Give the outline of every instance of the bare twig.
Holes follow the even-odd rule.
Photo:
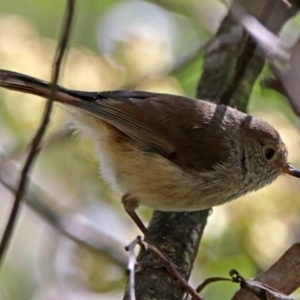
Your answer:
[[[169,258],[156,247],[142,240],[142,239],[139,235],[137,238],[126,247],[125,246],[126,251],[129,251],[129,257],[127,271],[128,269],[129,281],[129,286],[127,289],[129,292],[129,300],[136,300],[135,291],[135,282],[134,278],[135,270],[135,266],[137,263],[135,254],[134,249],[137,244],[142,248],[154,254],[158,257],[164,267],[166,268],[170,275],[174,277],[184,289],[187,293],[191,295],[193,300],[203,300],[199,295],[186,281],[180,274],[176,268],[171,262]]]
[[[0,248],[0,265],[3,259],[16,222],[22,198],[26,190],[28,181],[28,176],[33,166],[35,159],[36,159],[40,149],[40,144],[45,132],[50,119],[50,116],[57,83],[58,82],[61,64],[66,50],[70,35],[71,27],[73,19],[75,3],[75,0],[68,0],[64,19],[64,23],[61,36],[54,59],[52,77],[51,81],[52,87],[50,94],[45,107],[44,116],[38,129],[36,134],[31,143],[31,147],[22,171],[12,210],[1,241]]]
[[[129,277],[129,289],[128,287],[129,293],[129,298],[130,300],[134,300],[136,299],[135,292],[135,272],[136,258],[134,250],[136,245],[141,241],[141,236],[139,236],[127,246],[125,248],[126,251],[129,251],[129,258],[128,263],[127,270]]]
[[[232,282],[232,279],[221,277],[210,277],[212,278],[208,278],[203,281],[196,289],[197,292],[199,293],[207,286],[212,283],[223,281],[227,281]]]
[[[198,294],[187,282],[180,274],[176,268],[170,261],[158,248],[153,245],[147,243],[144,241],[140,240],[139,239],[138,244],[146,250],[155,254],[162,262],[165,268],[166,268],[170,275],[177,279],[180,285],[184,288],[187,293],[191,295],[194,300],[202,300],[202,299]]]

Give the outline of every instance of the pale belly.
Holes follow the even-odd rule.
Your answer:
[[[138,149],[129,144],[121,144],[109,140],[104,140],[97,144],[98,151],[100,162],[100,168],[103,178],[111,184],[113,189],[123,194],[128,194],[138,200],[140,205],[146,206],[156,210],[169,211],[192,211],[205,209],[223,203],[227,197],[225,192],[220,185],[216,187],[217,182],[209,179],[210,174],[187,172],[174,163],[154,152],[145,152]],[[202,179],[205,175],[205,180]]]

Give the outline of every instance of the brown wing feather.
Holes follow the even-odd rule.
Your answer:
[[[91,102],[72,102],[71,105],[79,107],[99,117],[104,121],[112,125],[127,135],[140,142],[147,145],[154,150],[166,157],[170,156],[176,150],[173,144],[168,141],[156,127],[151,126],[146,122],[148,117],[147,112],[134,104],[130,99],[126,99],[126,101],[119,101],[111,99],[105,100]]]
[[[147,145],[152,149],[168,158],[175,163],[183,167],[197,171],[211,170],[217,164],[221,164],[225,161],[229,154],[228,147],[223,147],[225,136],[220,128],[223,118],[226,113],[226,106],[217,106],[204,101],[190,99],[182,97],[162,94],[156,94],[141,92],[127,92],[117,91],[103,94],[99,92],[98,99],[94,102],[76,102],[74,104],[98,116],[131,137]],[[101,96],[110,98],[101,98]]]

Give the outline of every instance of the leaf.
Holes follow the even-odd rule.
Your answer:
[[[234,282],[240,283],[241,288],[244,288],[262,300],[295,300],[295,299],[281,292],[266,284],[256,280],[246,280],[235,270],[231,270],[229,274]]]

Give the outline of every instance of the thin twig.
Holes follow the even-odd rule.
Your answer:
[[[127,270],[129,277],[129,289],[128,287],[129,293],[129,298],[130,300],[134,300],[136,299],[135,294],[135,271],[136,259],[134,250],[136,245],[141,241],[141,236],[138,236],[136,239],[127,246],[125,248],[126,251],[129,251],[129,258],[128,263]]]
[[[187,282],[180,274],[174,266],[166,256],[156,247],[141,240],[139,240],[138,244],[146,250],[151,252],[155,254],[162,262],[165,268],[166,268],[170,275],[177,279],[179,283],[185,290],[185,291],[191,295],[193,299],[198,300],[203,300],[198,294]]]
[[[203,281],[196,289],[197,292],[199,293],[208,285],[212,283],[223,281],[228,281],[232,282],[232,279],[221,277],[210,277],[212,278],[208,278]]]
[[[38,155],[40,148],[39,146],[43,137],[50,119],[50,115],[52,110],[53,101],[55,94],[57,82],[58,82],[61,64],[68,44],[74,14],[75,0],[68,0],[65,13],[62,32],[54,59],[51,83],[52,87],[50,94],[45,107],[44,116],[38,129],[31,143],[31,147],[22,171],[13,206],[0,245],[0,266],[3,261],[16,221],[22,199],[27,187],[29,174]]]
[[[180,284],[185,290],[189,294],[191,295],[193,300],[203,300],[198,294],[186,281],[180,274],[172,264],[168,258],[156,247],[142,240],[139,235],[137,238],[126,247],[125,246],[126,251],[130,251],[127,271],[129,276],[129,300],[135,300],[135,287],[134,274],[136,262],[136,258],[135,256],[134,249],[137,244],[144,249],[153,253],[157,256],[169,273],[172,276],[177,279]]]

